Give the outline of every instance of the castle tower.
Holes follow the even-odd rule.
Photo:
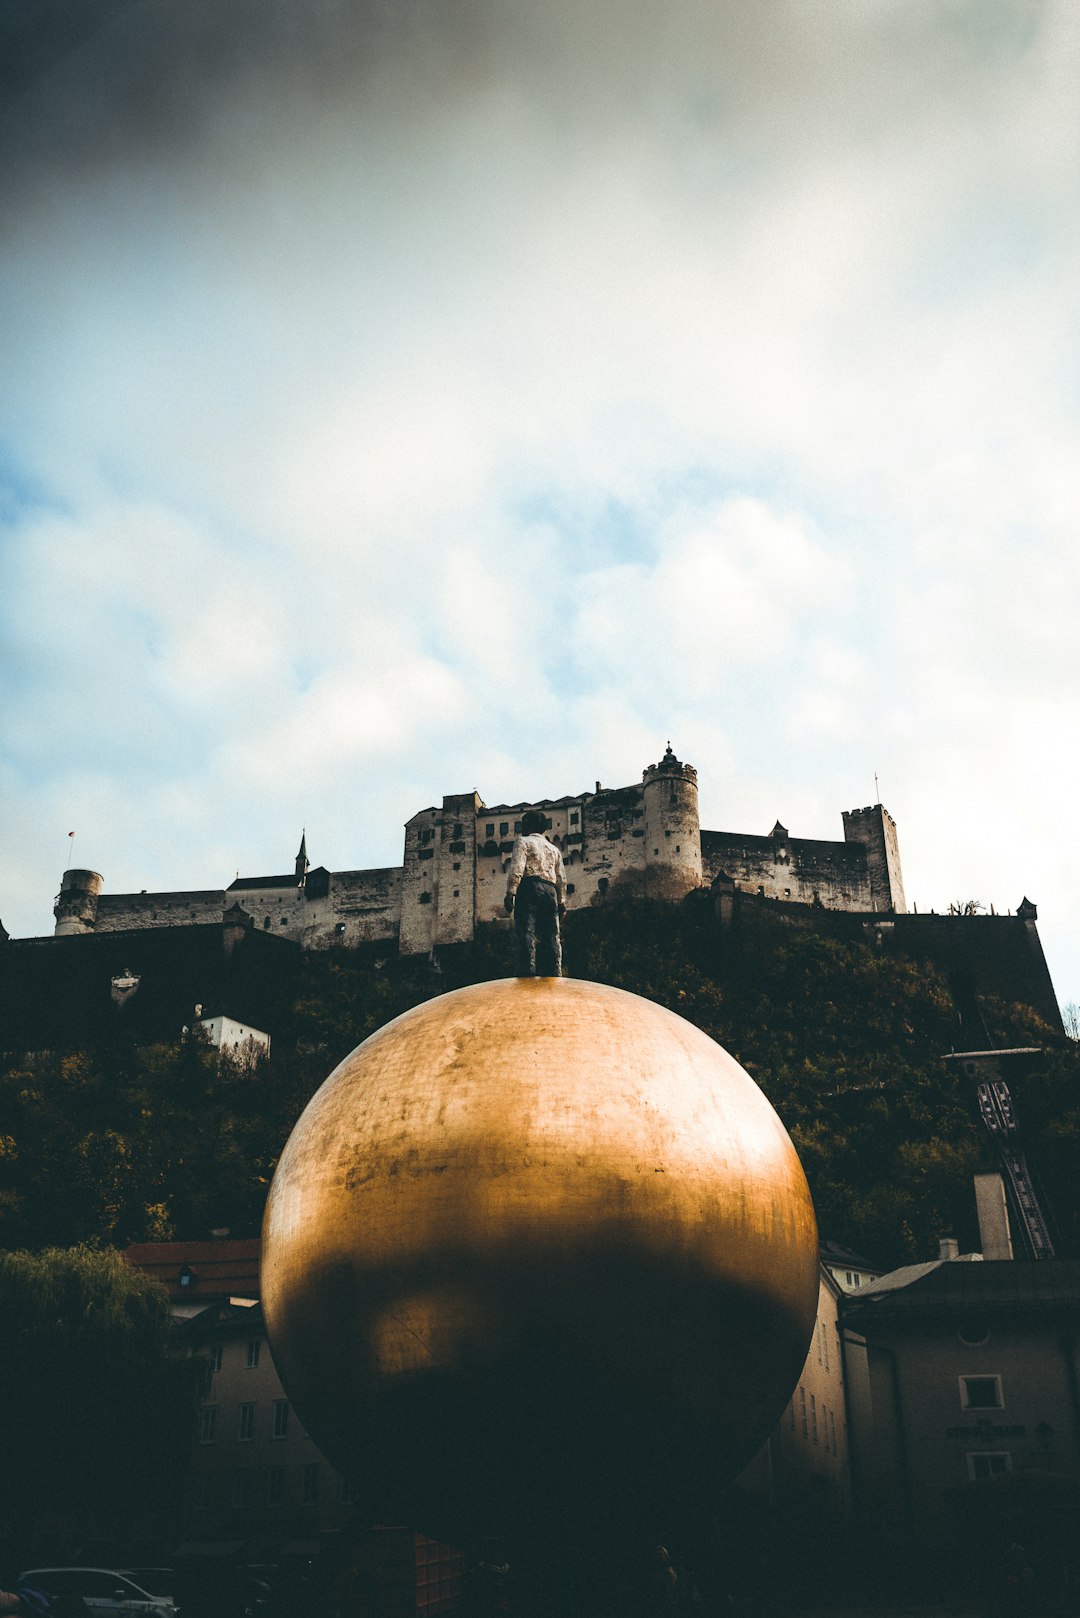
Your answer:
[[[96,923],[98,898],[103,882],[101,874],[85,869],[68,869],[63,874],[60,892],[54,906],[55,925],[54,936],[58,937],[85,934],[93,931]]]
[[[309,866],[309,862],[306,849],[306,827],[302,832],[301,841],[295,862],[295,872],[297,884],[301,885],[304,883]]]
[[[696,768],[676,759],[669,742],[665,754],[658,765],[650,765],[643,773],[645,851],[644,890],[647,897],[665,900],[679,900],[702,883],[701,843]]]
[[[842,814],[845,842],[862,844],[866,849],[872,908],[876,912],[907,913],[901,870],[896,825],[892,817],[880,804],[847,812]]]
[[[476,851],[476,818],[484,803],[475,791],[466,794],[443,796],[440,831],[435,858],[435,945],[443,945],[467,942],[473,938],[475,920]]]

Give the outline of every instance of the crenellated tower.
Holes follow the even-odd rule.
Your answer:
[[[906,908],[896,826],[892,817],[879,802],[872,806],[842,813],[845,842],[860,844],[865,847],[872,905],[875,912],[906,913]]]
[[[54,936],[59,937],[85,934],[94,931],[97,918],[98,897],[103,884],[103,878],[99,873],[85,869],[68,869],[63,874],[60,892],[54,905],[55,926]]]
[[[697,776],[695,767],[677,760],[669,743],[659,764],[649,766],[643,773],[643,792],[645,845],[644,890],[647,897],[666,900],[680,900],[703,883]]]

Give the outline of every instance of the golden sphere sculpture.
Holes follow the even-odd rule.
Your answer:
[[[670,1512],[711,1501],[757,1450],[789,1398],[804,1360],[818,1307],[818,1235],[809,1189],[793,1146],[771,1106],[741,1066],[698,1028],[650,1001],[608,986],[569,979],[523,977],[468,986],[420,1005],[373,1034],[336,1068],[303,1112],[283,1152],[271,1187],[264,1225],[262,1288],[268,1337],[284,1387],[309,1434],[338,1469],[357,1481],[373,1514],[461,1544],[489,1534],[566,1543],[583,1524],[672,1521]]]

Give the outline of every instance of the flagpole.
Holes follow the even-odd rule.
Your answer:
[[[69,841],[69,847],[67,863],[65,870],[70,869],[73,846],[75,835],[74,831],[68,833]]]

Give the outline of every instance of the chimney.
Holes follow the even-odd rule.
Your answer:
[[[1014,1258],[1004,1184],[1000,1173],[990,1172],[974,1175],[976,1206],[983,1258],[987,1261],[1008,1261]]]
[[[953,1236],[947,1235],[939,1238],[939,1260],[948,1261],[956,1260],[959,1256],[959,1241]]]

